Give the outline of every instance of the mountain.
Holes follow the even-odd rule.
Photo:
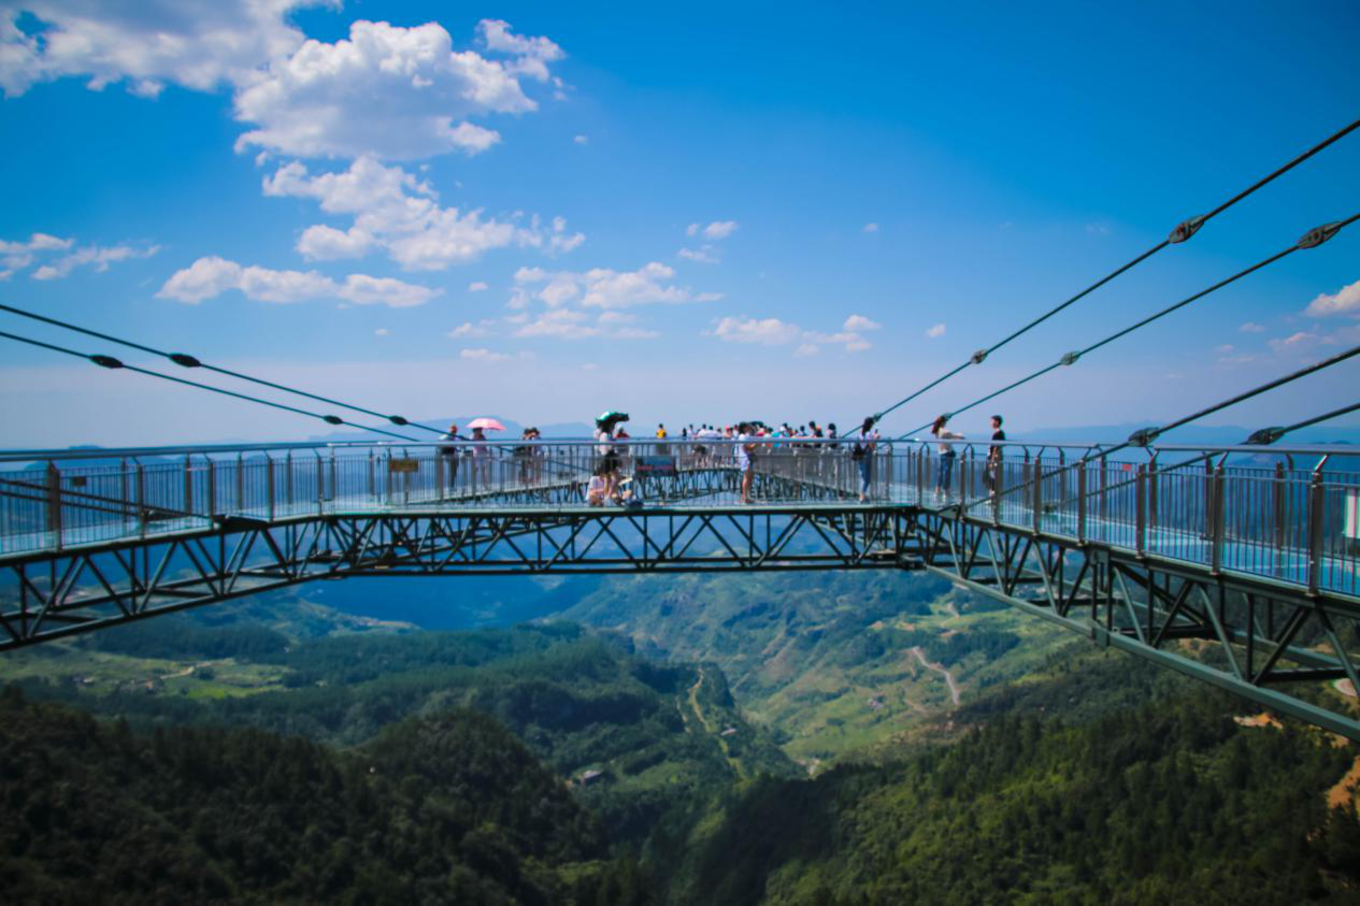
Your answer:
[[[653,898],[630,861],[610,859],[605,832],[556,777],[504,728],[485,715],[461,711],[402,720],[359,749],[342,753],[306,740],[250,730],[169,728],[147,737],[60,706],[30,703],[12,689],[0,694],[0,794],[5,820],[0,823],[0,872],[9,902],[215,902],[542,904],[649,903]]]

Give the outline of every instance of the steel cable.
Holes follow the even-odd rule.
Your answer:
[[[1177,226],[1168,237],[1141,254],[987,348],[978,350],[966,361],[873,416],[874,423],[881,421],[883,417],[956,375],[970,366],[982,364],[988,356],[1168,246],[1186,241],[1208,221],[1360,127],[1360,120],[1356,120],[1286,163],[1205,214],[1187,219]]]
[[[322,396],[203,362],[194,356],[182,353],[172,353],[82,327],[66,322],[0,303],[0,310],[159,356],[187,368],[200,368],[288,393],[308,398],[382,419],[399,426],[408,426],[439,434],[439,430],[409,420],[399,415],[389,415]]]
[[[1360,212],[1344,220],[1326,224],[1311,230],[1295,244],[1212,285],[1081,349],[1067,353],[1055,362],[946,414],[951,418],[1008,392],[1058,368],[1073,365],[1083,357],[1216,291],[1301,249],[1315,248],[1333,237],[1342,229],[1360,218]],[[902,440],[931,426],[932,422],[927,422],[896,438]]]
[[[123,363],[115,358],[97,354],[89,354],[1,331],[0,337],[84,359],[105,368],[127,370],[250,402],[318,419],[332,425],[343,425],[399,439],[420,443],[420,439],[347,421],[336,416],[322,414],[251,396]]]

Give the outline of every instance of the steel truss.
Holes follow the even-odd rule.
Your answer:
[[[900,565],[894,553],[910,524],[902,508],[828,504],[816,509],[787,507],[697,507],[633,510],[618,508],[489,512],[485,510],[336,515],[276,521],[228,518],[216,527],[86,549],[6,558],[0,566],[14,587],[13,599],[0,606],[0,651],[156,615],[317,580],[357,576],[703,572],[895,568]]]
[[[1329,690],[1303,698],[1282,690],[1299,682],[1349,680],[1352,690],[1360,690],[1355,650],[1360,647],[1360,599],[1327,592],[1311,593],[1304,587],[1068,538],[1021,530],[980,519],[960,518],[956,507],[937,512],[915,511],[910,552],[930,571],[1078,633],[1220,687],[1255,702],[1360,741],[1360,726],[1340,692]]]
[[[1250,700],[1360,741],[1360,727],[1342,696],[1315,685],[1345,678],[1360,689],[1355,649],[1360,647],[1360,599],[1273,580],[961,515],[958,506],[937,510],[890,504],[867,506],[844,501],[751,507],[682,505],[636,510],[543,505],[530,509],[438,508],[417,505],[395,512],[299,516],[273,522],[232,516],[196,530],[58,552],[39,552],[0,559],[0,576],[11,586],[0,609],[0,651],[306,582],[360,576],[619,574],[869,569],[925,569],[1092,639],[1219,686]],[[719,469],[691,476],[698,497],[733,478]],[[1315,683],[1298,695],[1287,690],[1307,680]],[[508,504],[545,490],[518,491]]]

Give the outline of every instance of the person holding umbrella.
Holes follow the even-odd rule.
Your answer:
[[[470,452],[473,460],[476,483],[488,491],[491,483],[491,464],[492,449],[486,445],[487,439],[484,432],[488,430],[501,431],[505,430],[503,425],[494,418],[480,417],[469,422],[468,427],[472,430]]]

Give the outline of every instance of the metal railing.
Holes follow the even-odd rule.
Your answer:
[[[945,457],[935,441],[881,442],[867,457],[852,456],[853,440],[761,438],[751,442],[751,501],[763,507],[802,507],[858,501],[947,509],[1007,526],[1360,596],[1360,452],[1334,447],[1273,448],[1161,446],[1102,455],[1099,445],[955,441]],[[536,511],[619,505],[739,505],[743,499],[736,441],[617,441],[608,448],[589,440],[407,444],[313,444],[0,453],[0,556],[136,539],[209,528],[233,520],[271,521],[343,513],[490,508]],[[619,500],[587,499],[592,475],[612,469]]]

